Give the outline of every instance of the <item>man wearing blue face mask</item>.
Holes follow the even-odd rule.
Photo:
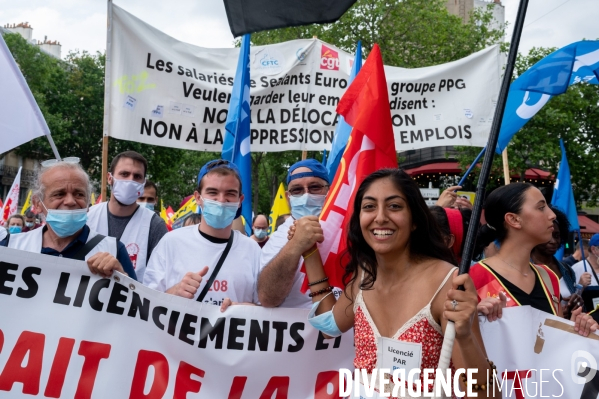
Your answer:
[[[36,178],[32,196],[32,201],[35,208],[46,216],[46,226],[25,233],[11,234],[0,242],[0,246],[72,259],[85,260],[92,273],[108,277],[115,270],[126,274],[135,279],[136,275],[124,245],[113,238],[98,234],[86,225],[88,206],[91,190],[88,176],[78,163],[62,161],[44,165]]]
[[[269,228],[268,221],[266,215],[260,213],[255,216],[252,224],[253,234],[250,238],[256,241],[261,248],[265,246],[269,239],[268,232],[268,226]]]
[[[90,207],[88,225],[93,229],[102,234],[114,237],[124,243],[139,280],[142,282],[147,263],[153,250],[161,239],[168,231],[164,222],[160,216],[145,206],[141,206],[136,202],[143,195],[146,182],[147,166],[147,161],[142,155],[134,151],[127,151],[119,154],[112,160],[107,178],[108,182],[111,186],[111,195],[109,201]]]
[[[8,218],[6,222],[7,227],[10,234],[16,234],[20,233],[24,231],[25,224],[25,220],[23,216],[19,214],[14,214]]]
[[[144,190],[142,196],[138,197],[137,203],[139,206],[143,206],[152,211],[155,211],[155,207],[157,203],[157,199],[158,189],[155,183],[151,181],[147,180],[144,186]]]
[[[194,194],[197,203],[202,211],[202,220],[200,224],[175,229],[164,237],[153,252],[147,267],[143,282],[146,286],[163,292],[220,306],[222,311],[234,302],[239,303],[257,303],[256,284],[259,268],[260,248],[255,241],[232,228],[234,219],[240,215],[243,198],[238,168],[233,163],[222,160],[214,160],[203,166],[198,175],[198,187]]]
[[[306,237],[306,242],[301,241],[301,245],[288,245],[288,231],[294,220],[298,220],[305,216],[319,216],[329,189],[330,182],[327,170],[321,163],[313,159],[307,159],[296,163],[290,167],[287,178],[287,197],[290,204],[292,217],[287,219],[271,236],[269,240],[262,250],[260,264],[261,270],[258,282],[258,296],[262,306],[271,307],[310,308],[312,304],[307,294],[301,293],[300,289],[305,275],[299,269],[301,255],[315,244],[314,235]]]

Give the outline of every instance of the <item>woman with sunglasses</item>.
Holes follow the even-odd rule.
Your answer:
[[[487,397],[487,371],[494,367],[486,358],[476,316],[476,291],[468,275],[457,275],[457,269],[450,264],[453,257],[415,182],[404,171],[395,169],[382,169],[366,177],[356,193],[347,238],[348,249],[344,280],[346,288],[337,301],[331,293],[332,289],[325,274],[317,245],[303,254],[313,304],[309,321],[327,336],[337,336],[354,327],[356,354],[354,362],[355,369],[367,369],[370,374],[374,368],[392,368],[380,353],[388,348],[401,352],[408,348],[415,348],[415,358],[420,366],[420,385],[424,387],[424,369],[437,367],[448,318],[455,322],[456,338],[452,359],[455,368],[475,368],[479,370],[474,376],[478,383],[474,387],[479,397]],[[290,243],[303,240],[306,235],[314,235],[319,243],[324,239],[317,218],[301,218],[296,224]],[[403,380],[401,384],[413,389],[416,382]],[[457,290],[460,285],[465,286],[465,291]],[[391,392],[394,386],[392,382],[388,388]],[[432,390],[432,383],[425,388]]]

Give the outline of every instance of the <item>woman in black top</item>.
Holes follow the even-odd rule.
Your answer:
[[[470,273],[476,287],[480,301],[478,310],[488,316],[489,320],[494,320],[501,316],[501,308],[507,306],[529,305],[537,309],[562,317],[563,313],[559,305],[559,285],[557,276],[545,265],[533,265],[530,261],[531,252],[536,246],[550,241],[554,231],[555,214],[549,207],[541,192],[532,185],[525,183],[515,183],[498,188],[489,195],[484,204],[486,224],[481,228],[494,235],[501,245],[497,254],[472,266]],[[587,336],[599,327],[593,319],[579,308],[572,312],[571,320],[576,322],[575,328],[582,336]],[[499,292],[506,296],[500,297]]]

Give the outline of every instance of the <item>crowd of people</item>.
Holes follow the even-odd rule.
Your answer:
[[[484,314],[490,322],[501,318],[504,307],[528,305],[545,312],[574,321],[576,331],[585,337],[599,329],[587,287],[599,286],[599,234],[580,244],[580,249],[567,259],[556,259],[555,254],[565,241],[569,227],[566,215],[550,206],[537,188],[527,183],[515,183],[493,190],[484,201],[484,223],[477,238],[475,259],[469,274],[458,275],[456,266],[461,259],[466,233],[471,222],[471,202],[456,195],[457,186],[444,191],[436,206],[427,206],[415,181],[401,169],[385,169],[372,173],[358,187],[353,204],[353,213],[348,227],[344,287],[331,287],[318,250],[325,237],[318,219],[331,184],[326,167],[311,158],[290,166],[286,181],[291,214],[280,216],[272,233],[268,235],[269,221],[265,214],[257,214],[251,222],[253,234],[248,237],[239,223],[243,198],[240,172],[233,163],[216,159],[200,167],[194,198],[202,212],[188,216],[183,226],[170,232],[154,209],[159,194],[157,185],[146,179],[148,164],[142,155],[129,150],[114,157],[107,177],[112,190],[109,201],[90,207],[91,179],[76,161],[57,161],[42,165],[32,195],[33,211],[9,217],[8,230],[0,246],[85,261],[92,273],[107,277],[117,270],[155,290],[220,306],[223,313],[229,306],[238,305],[310,309],[309,322],[330,338],[354,328],[356,352],[355,367],[371,370],[377,365],[377,339],[423,343],[421,368],[436,368],[448,319],[455,323],[456,337],[452,360],[455,367],[478,368],[477,381],[485,381],[493,363],[487,359],[476,314]],[[307,277],[308,290],[304,293],[301,287]],[[475,386],[483,392],[486,383]]]

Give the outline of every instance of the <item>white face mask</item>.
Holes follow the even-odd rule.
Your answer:
[[[111,175],[113,182],[112,187],[112,191],[115,197],[118,201],[124,205],[131,205],[135,203],[139,197],[143,194],[144,190],[145,180],[141,183],[137,182],[133,180],[123,180],[117,179]]]

